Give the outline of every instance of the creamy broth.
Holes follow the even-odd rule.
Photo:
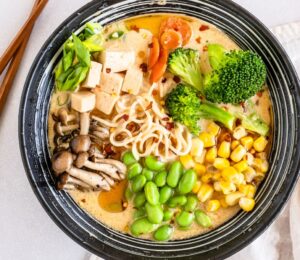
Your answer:
[[[133,220],[134,209],[132,201],[128,201],[128,205],[124,211],[112,213],[100,207],[99,198],[101,191],[87,192],[76,190],[67,191],[77,204],[90,215],[108,227],[123,233],[129,233],[129,226]],[[148,48],[148,45],[151,40],[152,34],[157,35],[160,23],[167,15],[155,15],[151,16],[143,16],[112,24],[105,27],[104,33],[106,37],[116,30],[125,30],[125,28],[131,28],[135,26],[141,29],[149,30],[151,33],[146,30],[142,40],[133,42],[128,36],[121,40],[111,41],[106,41],[104,47],[112,50],[115,48],[120,50],[120,43],[125,48],[131,48],[141,50],[136,61],[139,64],[146,62],[146,56],[142,51]],[[216,27],[204,21],[187,17],[183,17],[189,21],[192,28],[192,36],[190,41],[185,47],[193,48],[198,50],[202,53],[208,43],[218,43],[224,46],[227,50],[240,49],[229,37]],[[194,222],[189,230],[182,230],[176,229],[172,235],[173,240],[188,238],[207,232],[221,225],[236,215],[240,208],[236,206],[225,208],[221,208],[215,212],[206,213],[211,217],[213,225],[209,228],[204,228],[198,225]],[[266,87],[262,93],[251,98],[252,106],[266,123],[271,124],[271,103],[269,93]],[[68,93],[64,92],[57,92],[52,95],[50,107],[50,115],[56,112],[60,108],[69,106]],[[54,147],[53,139],[54,135],[53,129],[54,123],[53,118],[49,115],[48,124],[49,128],[48,130],[49,144],[52,153]],[[219,105],[226,108],[230,112],[245,112],[242,106],[236,106],[228,104],[224,105]],[[171,82],[164,90],[168,92],[175,86],[171,75],[167,72],[164,77]],[[206,130],[208,120],[201,120],[202,131]],[[209,30],[200,31],[199,28],[204,25],[209,26]],[[205,71],[207,65],[205,59],[202,59],[202,68]],[[144,78],[143,87],[149,87],[146,77]],[[140,237],[151,239],[150,235],[145,235]],[[95,114],[103,116],[104,115],[96,111]],[[110,194],[114,194],[114,189],[112,189]],[[120,198],[120,203],[123,203],[122,198]]]

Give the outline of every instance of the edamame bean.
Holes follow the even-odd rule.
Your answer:
[[[163,204],[167,202],[173,194],[173,189],[168,186],[165,186],[161,188],[159,194],[160,192],[159,201],[162,205]]]
[[[167,176],[167,183],[170,187],[175,188],[177,185],[181,176],[182,172],[182,166],[180,162],[178,161],[176,161],[171,164],[169,172]]]
[[[193,213],[187,212],[185,211],[180,212],[176,217],[176,220],[177,224],[181,227],[187,227],[191,225],[195,217]]]
[[[157,224],[153,224],[150,222],[148,220],[145,216],[144,218],[140,218],[134,221],[131,226],[130,229],[132,235],[137,236],[144,234],[150,233],[151,232],[157,228]]]
[[[157,173],[154,179],[155,183],[157,186],[158,187],[163,187],[166,183],[167,173],[166,171],[162,171],[158,173]]]
[[[207,228],[211,226],[212,224],[212,222],[209,216],[205,214],[202,210],[196,210],[194,214],[195,214],[195,218],[197,223],[201,226]]]
[[[174,211],[170,210],[171,209],[167,209],[164,211],[163,220],[163,221],[167,221],[171,220],[174,214]]]
[[[131,165],[129,167],[127,172],[128,172],[127,178],[130,180],[137,176],[138,175],[142,172],[142,166],[137,162],[135,163],[134,163]]]
[[[164,169],[165,165],[166,164],[162,162],[157,160],[157,158],[153,156],[147,156],[145,159],[145,165],[146,165],[148,169],[155,171],[159,171]]]
[[[143,191],[142,191],[138,193],[137,193],[134,198],[133,202],[135,207],[138,208],[144,205],[146,201],[146,197]]]
[[[144,168],[142,172],[142,174],[146,177],[147,181],[151,181],[153,179],[154,173],[154,172],[146,168]]]
[[[147,215],[149,221],[154,224],[160,224],[162,222],[163,218],[163,211],[160,205],[152,205],[148,203],[146,203],[145,208]]]
[[[189,195],[187,198],[187,202],[184,207],[185,212],[186,211],[190,211],[190,212],[195,210],[199,201],[198,200],[196,196],[194,195]]]
[[[128,166],[136,162],[136,161],[131,151],[126,151],[128,152],[125,152],[122,158],[123,163]]]
[[[168,203],[168,205],[170,208],[174,208],[178,206],[182,206],[186,204],[187,200],[186,196],[182,195],[179,195],[175,196],[171,198],[170,199]]]
[[[146,181],[147,181],[145,176],[143,175],[139,175],[135,177],[132,182],[132,191],[136,193],[137,192],[141,191],[145,185]]]
[[[134,219],[137,219],[145,216],[146,212],[144,208],[140,208],[140,209],[135,210],[133,216]]]
[[[130,186],[127,186],[126,190],[125,191],[125,197],[128,202],[133,196],[133,192],[131,190]]]
[[[154,235],[154,239],[158,241],[165,241],[169,240],[173,231],[173,230],[172,226],[168,225],[164,225],[160,226],[155,232]]]
[[[159,204],[159,192],[157,187],[154,183],[154,182],[149,181],[151,182],[147,182],[144,189],[146,198],[148,202],[152,205],[156,205]],[[142,174],[141,176],[143,176]]]
[[[195,172],[196,171],[191,170],[187,170],[183,175],[180,180],[178,186],[178,192],[181,194],[186,194],[192,191],[193,188],[197,180],[197,176]]]

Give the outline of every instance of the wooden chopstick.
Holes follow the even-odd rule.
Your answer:
[[[45,6],[48,0],[36,0],[35,4],[29,17],[26,21],[25,23],[17,34],[4,53],[0,58],[0,74],[1,74],[16,51],[20,46],[26,35],[26,31],[33,26],[34,23],[37,18]]]
[[[12,58],[5,76],[0,87],[0,115],[2,111],[7,98],[7,96],[12,85],[15,76],[17,72],[18,68],[20,64],[32,30],[33,28],[34,23],[25,28],[28,28],[24,31],[23,40],[19,46],[16,50],[13,57]],[[40,2],[47,2],[47,0],[36,0],[33,7],[31,14],[35,12],[36,8],[42,3]]]

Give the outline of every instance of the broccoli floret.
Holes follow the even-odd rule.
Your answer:
[[[202,91],[202,87],[203,83],[202,76],[200,68],[200,55],[199,51],[193,49],[185,48],[178,48],[169,55],[168,64],[168,70],[175,75],[179,76],[183,82],[195,87],[198,91]]]
[[[165,103],[169,113],[173,120],[181,123],[188,127],[191,132],[195,134],[199,134],[200,128],[197,121],[201,118],[210,119],[217,121],[221,123],[226,127],[232,130],[235,119],[234,116],[213,104],[208,102],[202,102],[199,97],[197,91],[193,87],[183,84],[179,84],[167,95]]]
[[[257,115],[258,114],[254,112],[247,116],[243,114],[240,113],[236,115],[237,117],[241,119],[241,123],[244,128],[253,132],[255,132],[263,136],[265,136],[267,135],[269,131],[269,126]]]
[[[223,46],[216,44],[210,44],[208,47],[208,55],[210,64],[213,70],[205,76],[204,81],[203,93],[207,100],[217,103],[229,103],[236,104],[245,101],[257,93],[262,87],[266,79],[266,68],[264,63],[260,56],[251,51],[235,50],[228,52],[227,53]]]

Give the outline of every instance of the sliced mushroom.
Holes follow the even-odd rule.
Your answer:
[[[113,165],[104,163],[95,163],[88,160],[89,155],[87,154],[89,153],[80,153],[77,158],[75,162],[76,167],[80,168],[85,167],[94,170],[102,172],[111,177],[115,179],[120,180],[119,171],[119,169]]]
[[[101,152],[97,148],[96,146],[92,144],[89,149],[88,151],[89,157],[104,158],[105,158],[105,155]]]
[[[52,160],[52,168],[57,176],[58,176],[64,172],[72,166],[73,160],[73,156],[70,152],[66,151],[61,151],[63,152],[59,152],[53,155]]]
[[[65,185],[72,184],[79,187],[79,188],[86,189],[91,189],[92,187],[86,183],[82,181],[79,179],[75,178],[71,176],[67,173],[63,173],[65,174],[60,175],[58,184],[57,185],[58,189],[60,190],[65,188]]]
[[[80,135],[88,135],[89,131],[90,123],[90,112],[83,112],[85,113],[80,113]]]
[[[101,175],[107,182],[110,186],[113,186],[115,183],[115,181],[110,177],[103,173]]]
[[[99,189],[100,188],[106,190],[110,190],[110,186],[106,180],[101,176],[93,172],[90,172],[85,170],[79,169],[73,166],[72,167],[73,160],[73,156],[70,152],[66,151],[58,153],[58,154],[53,156],[52,165],[52,167],[55,172],[57,176],[64,172],[68,173],[72,176],[82,181],[91,186],[95,189]]]
[[[63,187],[61,187],[57,186],[58,190],[63,190],[61,189],[66,190],[76,190],[77,188],[75,184],[69,183],[68,184],[64,184]]]
[[[67,108],[63,107],[64,108],[60,108],[57,113],[57,117],[60,122],[65,126],[68,125],[68,122],[73,121],[77,118],[76,117],[74,114],[69,114],[69,112]]]
[[[81,152],[87,152],[89,149],[91,145],[91,140],[89,136],[87,135],[80,135],[73,138],[70,144],[72,151],[77,154]]]
[[[61,136],[65,135],[67,133],[75,130],[79,128],[79,125],[78,124],[66,125],[68,126],[63,126],[61,122],[57,122],[54,126],[54,128],[57,134]]]
[[[108,139],[109,137],[109,130],[106,128],[94,125],[93,125],[89,128],[92,130],[91,133],[93,135],[100,138],[101,139]]]
[[[121,162],[117,160],[111,159],[104,159],[96,157],[93,157],[93,162],[98,163],[109,164],[114,166],[118,169],[119,173],[123,174],[124,176],[126,173],[127,169],[126,165]]]

